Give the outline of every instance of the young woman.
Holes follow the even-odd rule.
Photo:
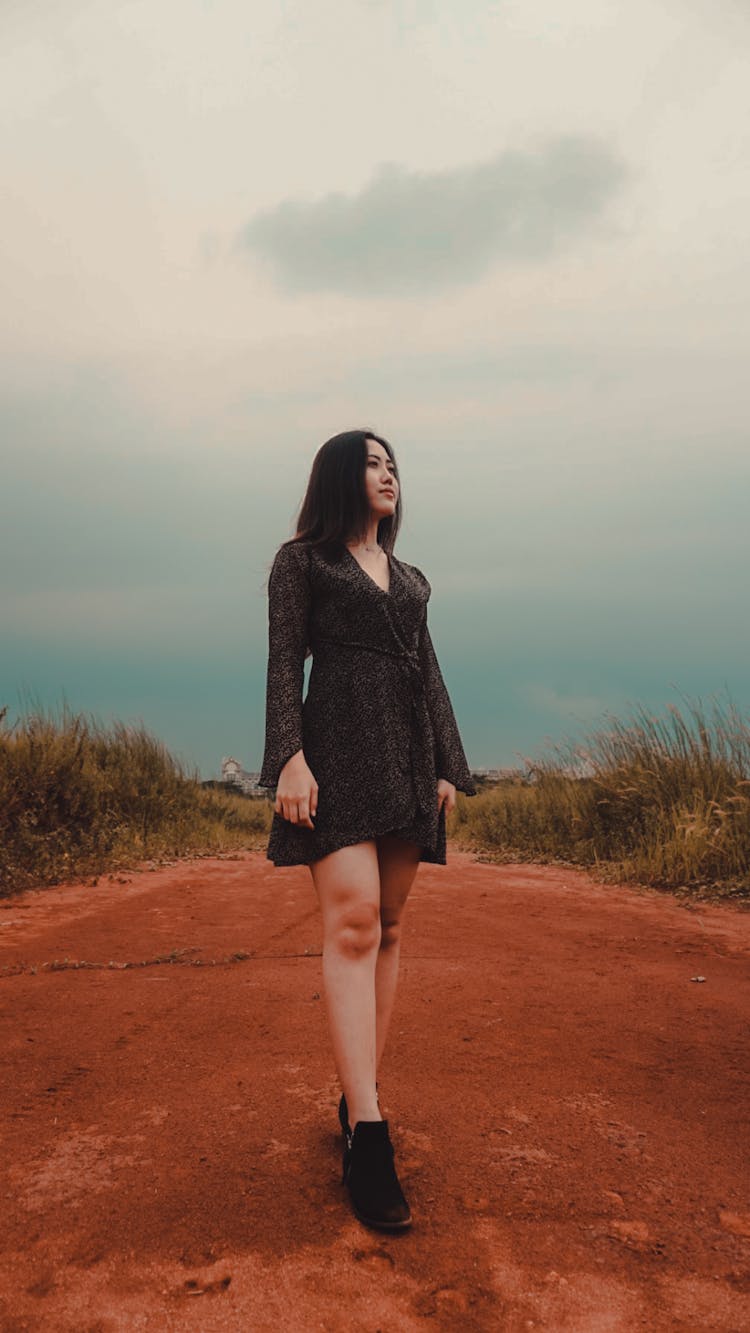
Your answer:
[[[277,549],[268,580],[269,642],[265,747],[259,784],[277,790],[266,856],[276,865],[309,864],[323,919],[323,982],[335,1063],[342,1090],[338,1113],[344,1135],[343,1174],[357,1218],[369,1225],[393,1231],[411,1225],[411,1214],[396,1173],[388,1123],[379,1110],[376,1079],[396,994],[402,914],[420,861],[446,864],[446,814],[454,808],[457,788],[472,796],[476,791],[427,625],[428,578],[417,568],[392,554],[401,519],[400,479],[392,445],[367,429],[332,436],[316,453],[293,537]],[[305,658],[313,654],[307,694],[302,701]]]

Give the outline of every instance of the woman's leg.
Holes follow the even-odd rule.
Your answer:
[[[322,964],[324,988],[335,1063],[346,1100],[352,1129],[358,1120],[382,1120],[376,1097],[376,1026],[375,971],[381,937],[379,862],[375,842],[371,840],[337,850],[311,863],[310,868],[323,916],[323,945]]]
[[[376,839],[380,878],[380,906],[381,936],[375,970],[376,1009],[376,1070],[379,1065],[385,1044],[396,994],[401,944],[401,919],[407,898],[415,878],[420,858],[420,846],[387,834]]]

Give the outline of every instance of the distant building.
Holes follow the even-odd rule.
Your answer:
[[[266,788],[260,787],[258,780],[260,776],[260,772],[251,773],[244,770],[239,760],[233,757],[223,757],[221,764],[221,781],[239,787],[244,794],[265,792]]]

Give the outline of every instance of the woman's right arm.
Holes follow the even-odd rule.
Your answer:
[[[266,724],[264,754],[258,785],[277,789],[275,808],[286,819],[313,828],[310,816],[317,812],[317,784],[304,758],[302,728],[302,692],[304,676],[304,662],[307,648],[311,597],[308,550],[299,543],[280,547],[275,556],[268,580],[268,623],[269,629],[266,698]]]

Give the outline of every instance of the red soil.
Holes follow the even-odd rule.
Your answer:
[[[341,1179],[336,1084],[321,993],[320,918],[308,869],[272,867],[262,853],[194,860],[38,891],[0,902],[0,995],[4,1070],[0,1322],[3,1332],[145,1330],[365,1330],[548,1330],[581,1333],[750,1329],[750,1186],[748,1052],[750,915],[727,906],[687,906],[659,893],[597,884],[582,872],[554,867],[482,864],[449,845],[447,867],[421,863],[405,917],[400,987],[379,1085],[414,1226],[396,1237],[368,1230],[353,1218]],[[52,970],[48,964],[67,959],[105,965]],[[175,962],[154,962],[176,949]]]

